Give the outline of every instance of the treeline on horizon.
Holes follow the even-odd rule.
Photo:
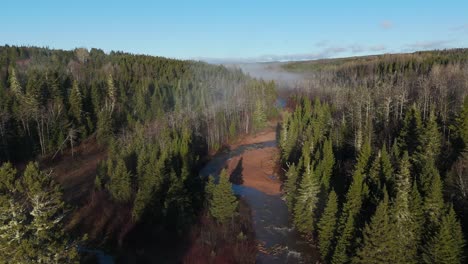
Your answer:
[[[134,224],[149,227],[147,234],[164,245],[165,238],[187,237],[200,214],[209,214],[204,187],[205,179],[200,178],[198,172],[211,150],[217,150],[229,140],[262,128],[268,119],[276,115],[276,92],[274,83],[255,80],[238,71],[199,62],[174,60],[165,58],[114,52],[107,54],[98,49],[53,50],[45,48],[5,46],[0,48],[0,160],[3,164],[0,170],[0,187],[1,225],[10,229],[0,228],[1,261],[11,260],[15,262],[76,262],[79,258],[75,249],[87,245],[86,238],[95,244],[106,242],[121,247]],[[63,189],[54,180],[54,172],[41,171],[42,163],[30,163],[24,172],[21,165],[16,170],[14,164],[23,164],[31,160],[52,161],[71,149],[71,156],[80,143],[91,140],[106,150],[105,159],[99,162],[91,201],[97,203],[109,202],[119,206],[120,219],[125,219],[113,233],[99,233],[90,238],[79,229],[79,223],[70,236],[64,227],[69,219],[69,205],[63,202]],[[224,223],[224,221],[209,220],[237,233],[222,232],[221,241],[227,241],[226,237],[237,235],[246,228],[244,224]],[[225,242],[235,246],[252,242],[242,239]],[[29,188],[30,182],[29,177],[42,179],[33,187]],[[73,201],[76,211],[86,201]],[[206,250],[211,254],[213,245],[209,245]]]
[[[468,58],[466,49],[457,50],[425,52],[405,55],[389,55],[345,61],[341,64],[318,70],[307,63],[292,63],[290,67],[302,67],[303,73],[314,77],[298,86],[288,104],[292,112],[283,120],[279,141],[281,152],[282,166],[286,170],[284,187],[286,199],[295,228],[317,244],[324,263],[463,263],[467,259],[466,241],[468,226],[468,133]]]

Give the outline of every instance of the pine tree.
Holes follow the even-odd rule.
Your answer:
[[[108,189],[112,195],[114,199],[120,202],[128,202],[132,195],[131,179],[131,175],[127,168],[123,159],[119,159],[111,175],[109,175],[110,179],[108,186]]]
[[[442,183],[438,172],[433,178],[431,186],[429,191],[424,200],[424,207],[428,223],[429,224],[425,227],[433,230],[437,229],[441,215],[442,215],[444,205],[443,194],[442,189],[443,191]]]
[[[69,100],[71,116],[72,115],[78,123],[81,123],[82,115],[82,96],[79,88],[78,81],[74,80],[72,88],[70,92]]]
[[[425,263],[450,264],[458,264],[463,263],[464,259],[463,255],[465,243],[460,223],[457,219],[452,206],[451,205],[448,211],[442,218],[439,230],[430,240],[425,251],[424,258]]]
[[[16,179],[16,188],[9,189],[9,193],[4,192],[0,196],[0,220],[2,224],[0,228],[0,244],[2,248],[0,252],[0,262],[15,263],[77,263],[78,257],[76,250],[76,242],[69,239],[64,232],[63,223],[66,213],[66,208],[62,198],[62,193],[58,184],[52,179],[51,175],[40,171],[37,163],[31,163],[27,165],[22,177]],[[10,179],[14,176],[15,171],[10,165],[6,164],[0,170],[2,178],[8,174]]]
[[[318,229],[318,245],[322,259],[325,263],[329,261],[331,251],[334,244],[334,240],[337,221],[338,205],[337,197],[336,193],[332,190],[329,195],[327,203],[324,211],[320,220],[317,225]]]
[[[425,226],[424,227],[425,219],[423,201],[417,186],[416,181],[414,181],[411,192],[410,197],[410,207],[411,217],[413,221],[413,226],[412,228],[414,235],[415,240],[414,241],[417,247],[417,251],[419,256],[422,237]]]
[[[338,231],[339,235],[335,249],[333,253],[332,259],[331,263],[336,264],[348,263],[352,259],[354,255],[354,250],[350,248],[352,248],[354,235],[356,230],[355,231],[356,220],[354,216],[350,216],[345,218],[342,215],[341,219],[344,219],[345,222],[342,228]]]
[[[327,139],[326,139],[323,146],[323,157],[321,163],[321,170],[322,174],[320,178],[321,183],[327,191],[329,190],[330,186],[330,182],[333,171],[334,163],[335,165],[335,160],[333,152],[333,148],[331,140]]]
[[[425,124],[424,128],[419,136],[419,141],[420,143],[417,148],[417,155],[416,159],[419,161],[423,159],[423,158],[427,158],[432,160],[436,160],[440,152],[441,142],[441,137],[436,120],[436,115],[435,117],[434,111],[431,111],[428,119]]]
[[[357,220],[361,210],[363,200],[368,194],[368,188],[364,181],[364,175],[366,172],[371,152],[369,143],[367,139],[361,149],[353,176],[353,181],[350,186],[346,195],[346,200],[340,218],[338,230],[339,235],[334,253],[333,254],[332,263],[336,264],[349,262],[355,254],[354,248],[356,247],[355,242],[357,229],[356,231]]]
[[[380,174],[381,172],[381,178],[384,182],[388,189],[390,193],[392,193],[394,186],[394,180],[395,182],[394,176],[394,172],[393,165],[392,165],[390,157],[387,151],[386,145],[384,145],[381,151],[380,161],[381,169]]]
[[[422,127],[421,115],[419,110],[416,105],[412,105],[410,109],[406,112],[405,117],[403,121],[403,126],[400,132],[399,136],[397,140],[399,149],[402,150],[407,150],[411,157],[416,150],[419,144],[420,134],[421,136],[423,125]]]
[[[432,181],[433,183],[434,178],[438,173],[439,175],[438,169],[437,169],[433,159],[429,157],[423,157],[420,162],[420,167],[418,175],[418,180],[422,195],[426,195],[430,192]]]
[[[23,96],[23,90],[17,78],[15,69],[12,67],[10,67],[9,74],[9,79],[10,89],[17,98],[19,98]]]
[[[286,195],[286,203],[291,213],[292,212],[294,211],[294,205],[296,204],[297,188],[298,172],[295,164],[291,164],[293,165],[290,165],[286,174],[286,181],[284,187]]]
[[[320,189],[318,181],[315,174],[312,169],[310,165],[306,165],[306,170],[302,178],[299,191],[297,197],[296,203],[294,209],[294,224],[298,231],[305,234],[311,234],[314,230],[314,216],[315,218],[314,212],[316,208],[318,200],[318,196]]]
[[[210,202],[210,207],[209,209],[212,216],[220,223],[225,223],[229,220],[233,218],[237,208],[238,204],[237,199],[232,190],[232,186],[230,182],[229,183],[229,178],[225,169],[223,169],[220,174],[219,182],[214,189],[212,199]]]
[[[265,108],[262,102],[263,101],[257,100],[255,105],[255,109],[253,113],[253,123],[255,131],[258,131],[262,129],[266,126],[267,120],[266,114],[265,112]]]
[[[375,206],[377,206],[377,205],[381,199],[382,195],[381,180],[381,159],[378,155],[374,160],[369,170],[368,176],[366,179],[367,184],[369,187],[370,194],[369,195],[370,202]]]
[[[393,207],[393,215],[394,226],[396,234],[395,238],[398,242],[397,247],[398,252],[397,257],[397,261],[400,263],[415,263],[416,261],[417,248],[415,235],[413,231],[414,225],[410,210],[410,196],[411,184],[410,165],[408,153],[405,151],[402,158],[399,171],[396,180],[396,196]]]
[[[455,122],[455,126],[454,128],[456,136],[458,139],[454,147],[458,149],[460,153],[464,151],[468,153],[468,95],[466,96],[465,96],[461,111],[460,112],[456,118]]]
[[[209,201],[213,198],[214,191],[216,187],[214,176],[210,175],[208,176],[208,180],[205,186],[205,190],[206,200]]]
[[[16,176],[17,172],[16,170],[11,163],[7,162],[5,164],[4,162],[0,168],[0,195],[3,195],[13,191],[16,189]]]
[[[396,216],[397,221],[406,221],[410,218],[409,215],[409,197],[411,186],[410,163],[408,153],[404,152],[400,165],[399,171],[396,178],[396,187],[395,210]]]
[[[112,135],[112,119],[111,114],[110,112],[103,109],[103,110],[99,111],[97,118],[97,127],[96,136],[99,143],[103,144],[108,143]]]
[[[109,74],[107,80],[107,91],[106,106],[107,110],[111,113],[115,110],[114,109],[117,99],[116,98],[117,94],[116,89],[114,84],[114,80],[112,74]]]
[[[389,206],[388,195],[384,190],[384,198],[377,207],[375,214],[372,217],[370,223],[366,224],[363,233],[363,246],[358,250],[357,255],[352,262],[355,263],[371,264],[373,263],[377,264],[384,263],[396,263],[396,257],[398,253],[396,247],[399,241],[394,236],[394,226],[390,218],[391,210]]]

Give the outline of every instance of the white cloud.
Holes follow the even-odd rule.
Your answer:
[[[380,27],[386,30],[391,29],[393,27],[393,23],[392,22],[388,20],[385,20],[380,23]]]
[[[468,32],[468,23],[454,27],[451,28],[452,31],[463,31]]]

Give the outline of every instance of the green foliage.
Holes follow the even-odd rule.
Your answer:
[[[255,109],[253,113],[253,120],[254,130],[257,131],[258,131],[264,128],[267,124],[267,118],[264,105],[263,105],[262,101],[257,101],[255,105]]]
[[[320,176],[320,182],[324,187],[326,191],[330,188],[330,184],[331,178],[333,172],[333,168],[335,164],[335,159],[334,157],[332,144],[331,140],[327,139],[324,143],[323,148],[323,157],[320,164],[322,174]]]
[[[111,170],[109,173],[110,178],[109,183],[107,187],[111,194],[113,198],[117,201],[121,202],[125,202],[129,201],[132,195],[131,178],[131,174],[127,169],[124,160],[121,159],[117,161],[117,163],[114,169],[112,165],[108,166]]]
[[[310,165],[306,165],[306,170],[303,176],[300,184],[299,191],[296,198],[296,203],[294,207],[294,225],[299,232],[306,234],[310,234],[314,231],[315,219],[315,210],[317,206],[319,192],[320,192],[319,182],[317,178]]]
[[[39,170],[37,163],[28,163],[22,177],[17,177],[16,172],[9,163],[4,163],[0,169],[0,178],[2,182],[0,192],[0,244],[3,248],[0,252],[0,262],[5,263],[78,263],[78,256],[76,250],[76,242],[72,240],[64,233],[63,220],[66,215],[66,208],[62,198],[62,193],[58,184],[53,181],[51,175]],[[11,186],[14,178],[16,187]]]
[[[426,218],[428,222],[428,226],[433,229],[433,230],[437,228],[439,224],[440,218],[443,212],[444,203],[443,196],[443,191],[442,193],[443,188],[441,180],[438,172],[433,178],[430,189],[424,200],[424,207],[426,215]]]
[[[101,110],[98,114],[97,119],[97,137],[98,141],[102,144],[108,143],[108,142],[112,135],[112,116],[111,112],[105,110]]]
[[[284,188],[286,195],[286,203],[290,211],[290,212],[294,212],[294,207],[296,203],[297,190],[298,180],[298,171],[295,164],[293,164],[289,166],[289,167],[286,174],[286,181],[284,187]]]
[[[238,204],[237,198],[235,196],[232,190],[232,187],[227,174],[226,170],[222,170],[219,177],[219,182],[214,189],[213,192],[209,210],[212,216],[220,223],[225,223],[233,217],[236,211]]]
[[[421,136],[423,127],[422,125],[421,114],[418,108],[414,104],[406,113],[403,122],[403,126],[400,132],[398,139],[398,146],[400,150],[407,150],[410,156],[416,151],[420,143],[419,141]]]
[[[353,239],[355,235],[355,230],[356,220],[354,216],[350,216],[345,218],[343,226],[338,232],[339,234],[336,246],[332,256],[332,260],[331,263],[335,264],[348,263],[353,257],[354,253],[352,249],[353,243]]]
[[[74,80],[72,88],[70,92],[69,100],[71,116],[72,115],[78,123],[82,123],[82,95],[81,95],[78,83],[76,80]]]
[[[333,248],[337,221],[338,206],[338,202],[336,193],[332,190],[329,194],[327,203],[324,211],[317,226],[318,228],[318,245],[322,259],[326,262],[328,262]]]
[[[417,186],[416,181],[414,181],[410,196],[410,211],[411,215],[412,223],[413,224],[412,229],[414,236],[414,243],[416,244],[418,253],[421,249],[420,247],[423,234],[424,229],[425,231],[425,216],[424,212],[423,201]]]
[[[424,262],[427,263],[456,264],[463,263],[464,259],[463,252],[465,244],[460,224],[456,217],[455,212],[451,206],[447,213],[442,218],[438,232],[431,238],[426,248],[424,255]]]
[[[338,238],[336,247],[332,259],[332,263],[347,263],[354,255],[354,249],[356,246],[356,232],[357,220],[361,210],[364,198],[368,195],[368,188],[364,180],[364,174],[370,158],[370,146],[367,140],[360,151],[353,176],[353,180],[346,195],[346,200],[343,206],[343,210],[340,219],[338,229]]]
[[[80,131],[81,138],[76,139],[76,145],[89,135],[96,135],[99,142],[106,145],[113,134],[131,131],[137,122],[147,125],[167,121],[166,126],[178,125],[185,119],[201,138],[207,149],[217,148],[240,132],[249,133],[264,126],[267,118],[275,112],[276,91],[274,83],[256,80],[245,75],[241,71],[194,61],[182,61],[155,57],[113,52],[107,55],[102,52],[82,49],[75,51],[52,50],[44,48],[1,46],[0,51],[0,60],[11,66],[0,71],[0,96],[4,102],[0,102],[0,161],[10,160],[21,161],[34,158],[38,154],[47,155],[63,148],[63,142],[67,137],[69,127]],[[28,62],[15,69],[15,61],[19,59]],[[3,132],[8,127],[8,133]]]
[[[433,160],[437,160],[439,153],[440,155],[441,141],[441,137],[438,126],[436,121],[436,117],[434,111],[431,111],[422,131],[419,139],[420,145],[417,146],[417,150],[419,157],[416,158],[419,160],[425,158]]]
[[[388,194],[385,192],[383,200],[377,207],[375,214],[372,217],[370,223],[366,224],[363,233],[363,246],[358,250],[357,255],[352,261],[354,263],[378,264],[379,263],[393,263],[398,257],[397,245],[399,242],[394,235],[395,234],[394,227],[390,218],[390,208]]]
[[[341,209],[338,220],[330,230],[334,230],[333,238],[323,241],[320,237],[322,219],[318,225],[318,245],[324,244],[323,262],[329,263],[380,263],[384,262],[407,263],[420,263],[424,255],[427,263],[459,263],[454,256],[440,241],[442,220],[444,216],[444,195],[453,202],[454,209],[461,218],[462,228],[466,228],[466,157],[465,159],[468,104],[465,96],[467,84],[465,75],[468,50],[463,49],[407,54],[288,64],[284,67],[313,71],[312,75],[318,79],[317,86],[323,90],[305,88],[289,98],[288,106],[292,106],[293,110],[285,115],[279,137],[282,165],[295,164],[300,176],[309,164],[316,164],[314,170],[325,190],[329,188],[335,190],[340,198],[337,207]],[[321,173],[327,171],[324,160],[329,139],[333,139],[332,152],[336,162],[330,167],[335,176],[328,186]],[[285,189],[287,193],[299,192],[300,187],[289,183],[286,176]],[[314,214],[310,214],[301,221],[309,226],[315,224]],[[316,213],[327,210],[320,198]],[[435,258],[436,251],[445,256],[447,262]],[[330,109],[317,98],[333,103]],[[382,147],[372,159],[372,150]],[[311,102],[305,95],[315,96],[315,102]],[[451,233],[462,234],[464,230]],[[433,87],[438,87],[438,92],[433,91]],[[394,166],[399,165],[396,174]],[[451,248],[461,248],[452,244]],[[353,173],[351,164],[355,164]]]
[[[415,224],[410,209],[410,196],[411,184],[410,165],[408,153],[404,152],[400,165],[396,180],[396,195],[393,207],[392,219],[394,222],[394,230],[396,233],[395,238],[398,242],[397,245],[397,251],[396,260],[400,263],[412,263],[416,262],[417,246],[417,239],[414,232]]]
[[[462,107],[459,113],[456,118],[454,126],[455,133],[458,140],[457,141],[455,147],[456,148],[460,151],[464,151],[468,152],[468,96],[465,96]]]

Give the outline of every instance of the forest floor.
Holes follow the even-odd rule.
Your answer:
[[[70,203],[75,205],[83,203],[89,196],[94,186],[94,181],[98,164],[103,160],[107,158],[107,149],[99,145],[94,137],[84,140],[79,146],[75,147],[73,155],[70,149],[68,148],[54,158],[50,157],[46,157],[41,160],[42,169],[46,171],[51,171],[53,176],[63,187],[65,200]]]

